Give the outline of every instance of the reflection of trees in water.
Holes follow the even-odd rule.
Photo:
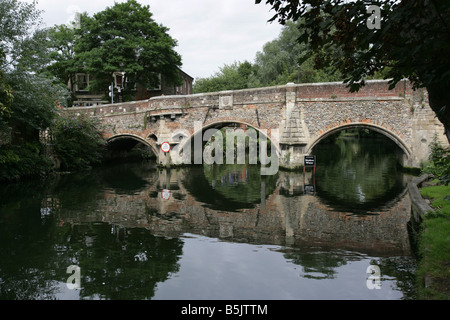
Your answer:
[[[246,208],[254,208],[255,204],[260,204],[262,200],[261,196],[263,193],[266,197],[273,193],[276,187],[277,175],[271,176],[261,176],[260,171],[260,166],[256,165],[238,165],[216,165],[194,166],[190,167],[188,174],[185,175],[182,180],[183,185],[186,189],[195,199],[211,209],[225,211],[234,211]]]
[[[65,218],[78,217],[82,219],[98,210],[99,200],[105,188],[110,188],[104,175],[125,174],[128,170],[122,171],[95,170],[60,177],[52,181],[36,181],[11,185],[7,188],[0,188],[0,195],[3,200],[0,206],[0,299],[52,299],[61,297],[61,290],[67,292],[66,281],[69,276],[66,272],[68,266],[75,264],[81,268],[81,285],[80,296],[85,298],[126,299],[145,299],[153,297],[157,282],[165,280],[180,267],[177,262],[182,252],[183,241],[179,239],[168,239],[151,235],[147,229],[117,229],[108,224],[96,223],[68,224]],[[124,184],[133,192],[143,184]]]
[[[373,139],[339,138],[332,144],[320,144],[316,146],[314,152],[317,157],[316,181],[317,195],[326,202],[338,207],[371,210],[394,198],[403,191],[404,186],[401,180],[401,174],[397,172],[396,146],[386,138],[379,138]]]
[[[317,251],[319,250],[303,251],[290,249],[285,251],[284,257],[288,260],[295,264],[302,266],[303,270],[303,277],[313,279],[333,279],[336,274],[336,269],[341,266],[347,264],[348,256],[331,252]]]
[[[416,280],[416,274],[417,264],[413,257],[408,259],[405,257],[388,257],[382,258],[370,264],[378,264],[382,275],[382,279],[390,277],[396,279],[396,284],[400,291],[404,293],[404,300],[410,300],[415,299],[416,295],[416,286],[415,288]]]
[[[179,267],[178,260],[182,252],[183,241],[179,239],[169,239],[151,235],[148,230],[136,228],[131,229],[119,228],[113,225],[98,223],[90,223],[66,229],[64,236],[70,236],[70,243],[66,245],[64,256],[81,268],[82,282],[81,297],[97,297],[109,299],[149,299],[153,297],[157,282],[168,280],[169,274],[178,272]]]
[[[82,210],[84,206],[86,209],[94,205],[95,207],[95,201],[103,190],[103,183],[101,174],[97,171],[87,171],[83,171],[68,175],[61,175],[53,185],[51,195],[58,200],[60,206],[67,207],[77,206],[77,210]]]
[[[46,184],[48,188],[48,194],[58,201],[58,206],[53,210],[57,210],[60,207],[64,208],[66,218],[69,211],[78,212],[92,212],[98,209],[99,204],[97,200],[103,196],[105,189],[113,190],[117,194],[130,194],[137,193],[144,190],[150,183],[148,180],[153,177],[155,180],[153,165],[144,162],[124,165],[111,165],[93,170],[80,171],[69,175],[62,175],[58,177],[53,181]]]
[[[35,228],[21,226],[16,234],[6,234],[1,229],[0,262],[2,281],[0,288],[0,299],[57,299],[61,287],[64,291],[69,276],[66,272],[67,267],[74,264],[81,268],[81,284],[80,297],[90,299],[94,298],[107,299],[149,299],[153,297],[157,283],[165,280],[179,269],[178,260],[182,253],[183,242],[179,239],[170,239],[152,236],[147,229],[122,229],[113,231],[115,226],[102,223],[93,223],[71,226],[57,227],[57,222],[48,220],[45,224]],[[28,236],[27,242],[15,240],[19,237]]]
[[[55,217],[47,210],[42,210],[41,204],[49,188],[46,182],[37,180],[11,184],[0,189],[0,235],[0,299],[41,299],[52,298],[56,290],[53,284],[55,268],[55,249],[51,240],[55,232]]]
[[[226,198],[230,200],[245,204],[253,204],[260,203],[262,194],[266,197],[275,191],[277,175],[269,176],[261,176],[260,166],[256,165],[240,164],[235,164],[233,165],[216,165],[204,166],[204,173],[207,180],[212,188]],[[264,190],[261,192],[262,183]]]
[[[280,251],[284,252],[284,257],[289,261],[302,267],[303,272],[302,277],[310,279],[334,279],[337,274],[337,269],[354,261],[359,261],[370,258],[355,252],[334,250],[320,250],[316,249],[312,250],[303,249],[305,250],[285,249]],[[405,294],[404,299],[414,299],[416,294],[415,285],[415,276],[416,264],[413,258],[407,259],[404,257],[383,257],[381,258],[373,258],[367,261],[367,267],[370,265],[376,265],[380,268],[381,274],[381,286],[383,287],[383,280],[395,279],[398,290]],[[365,274],[366,269],[361,269],[361,276],[368,278],[370,274]],[[362,287],[366,284],[361,283]]]
[[[140,163],[130,164],[125,166],[121,165],[113,166],[109,166],[107,170],[101,170],[103,183],[108,187],[114,189],[115,193],[122,194],[136,193],[144,190],[148,185],[147,177],[155,170],[151,163],[144,162]]]

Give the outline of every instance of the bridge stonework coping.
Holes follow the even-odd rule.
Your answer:
[[[160,144],[167,141],[173,146],[179,146],[179,150],[190,142],[199,129],[219,128],[231,123],[235,123],[251,127],[267,135],[276,149],[282,167],[293,168],[302,166],[304,156],[311,153],[314,146],[324,138],[341,130],[355,127],[366,128],[385,134],[399,146],[400,161],[404,166],[417,167],[428,158],[430,152],[429,145],[435,135],[447,146],[443,126],[436,118],[428,103],[427,91],[423,90],[414,91],[408,80],[401,80],[394,89],[389,90],[388,80],[370,80],[357,92],[351,94],[345,84],[336,82],[330,83],[292,84],[272,87],[187,95],[183,96],[161,96],[146,100],[91,107],[66,108],[65,112],[77,115],[84,114],[101,118],[105,138],[109,141],[122,138],[130,138],[135,139],[151,147],[160,162],[180,160],[176,150],[172,148],[169,159],[159,149]]]

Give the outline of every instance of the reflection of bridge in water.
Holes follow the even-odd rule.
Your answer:
[[[146,228],[156,235],[174,237],[189,233],[239,242],[293,246],[336,248],[347,250],[356,250],[370,254],[385,255],[410,255],[410,246],[407,225],[411,216],[411,204],[407,191],[398,196],[389,209],[384,210],[380,209],[363,215],[334,210],[316,195],[305,192],[305,186],[310,185],[312,180],[307,171],[306,180],[302,173],[279,172],[277,181],[270,186],[263,180],[260,185],[261,196],[257,202],[232,211],[221,210],[208,202],[207,198],[199,200],[187,178],[191,168],[180,168],[175,170],[153,171],[144,178],[146,185],[131,192],[123,192],[110,187],[103,189],[97,197],[95,206],[101,208],[88,214],[75,214],[70,216],[60,217],[66,223],[81,223],[93,221],[102,221],[125,228]],[[195,177],[194,184],[202,183]],[[217,192],[211,188],[210,192]]]

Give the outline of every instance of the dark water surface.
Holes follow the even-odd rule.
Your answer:
[[[394,153],[389,144],[375,140],[342,139],[331,145],[318,145],[315,151],[318,165],[315,172],[280,172],[274,176],[261,177],[258,167],[249,165],[219,166],[197,166],[168,170],[155,169],[151,163],[124,164],[99,168],[92,171],[63,175],[48,181],[25,182],[0,186],[0,299],[414,299],[414,277],[415,265],[407,226],[410,219],[410,202],[406,189],[407,177],[397,171]],[[69,286],[77,283],[72,276],[78,279],[79,288]],[[70,266],[77,266],[79,273],[74,273]]]

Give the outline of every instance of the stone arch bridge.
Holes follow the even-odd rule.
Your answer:
[[[417,167],[429,156],[429,145],[436,133],[445,145],[449,144],[443,135],[444,129],[428,105],[428,96],[425,90],[413,90],[409,81],[403,80],[392,90],[388,89],[389,85],[387,80],[370,81],[356,93],[350,93],[343,83],[288,84],[283,86],[178,96],[161,96],[146,100],[90,107],[68,108],[64,111],[77,115],[84,114],[100,118],[104,126],[104,135],[109,143],[127,140],[140,142],[152,149],[160,163],[179,163],[187,160],[181,160],[180,151],[194,140],[196,135],[210,128],[220,128],[233,123],[239,124],[245,128],[251,127],[270,139],[278,157],[280,166],[290,168],[302,166],[304,157],[312,152],[314,146],[327,136],[344,129],[359,127],[366,128],[382,133],[398,145],[399,162],[404,166]],[[163,141],[171,144],[171,151],[165,155],[159,148]]]

